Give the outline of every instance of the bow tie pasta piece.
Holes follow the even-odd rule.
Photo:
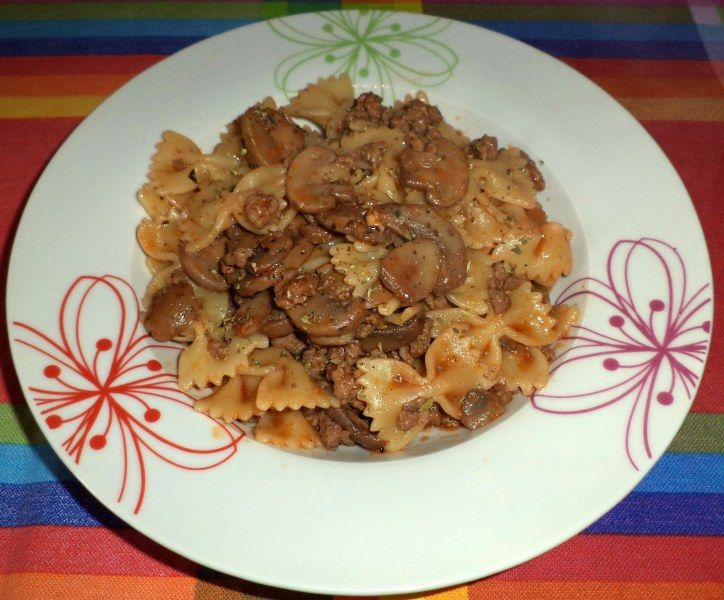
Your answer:
[[[501,244],[496,247],[492,254],[495,261],[504,261],[511,266],[516,274],[551,288],[560,277],[571,273],[573,266],[570,244],[571,232],[556,222],[549,222],[542,225],[539,230],[531,233],[527,232],[520,232],[510,233]]]
[[[372,419],[370,430],[385,442],[385,451],[390,452],[398,451],[406,446],[419,435],[427,423],[429,404],[424,409],[421,405],[417,411],[417,421],[404,425],[400,416],[408,404],[431,397],[430,386],[425,378],[420,375],[409,365],[401,361],[389,359],[363,359],[358,362],[358,367],[363,374],[357,379],[362,388],[360,395],[367,405],[363,413]]]
[[[510,342],[505,345],[502,351],[502,359],[500,371],[500,381],[510,390],[514,392],[519,389],[525,395],[530,395],[545,386],[549,380],[548,362],[542,351],[538,348]]]
[[[211,384],[217,386],[222,384],[224,377],[231,377],[239,373],[255,374],[249,362],[249,356],[254,350],[268,347],[268,338],[260,334],[253,334],[247,338],[235,337],[229,342],[227,354],[224,358],[216,358],[210,352],[208,346],[209,339],[205,332],[205,325],[196,321],[193,326],[195,335],[193,342],[181,352],[179,360],[178,377],[178,384],[182,390],[187,391],[194,387],[201,389]]]
[[[297,213],[285,198],[286,188],[286,169],[280,164],[275,164],[254,169],[243,176],[234,189],[233,194],[239,201],[234,205],[233,214],[239,224],[247,230],[259,234],[265,234],[282,230],[288,225]],[[269,211],[274,217],[268,222],[259,221],[253,214],[259,202],[274,203],[275,210]]]
[[[165,262],[178,262],[178,249],[180,233],[175,222],[157,223],[149,219],[143,219],[137,229],[137,238],[140,245],[146,255],[158,261]]]
[[[279,447],[294,449],[300,449],[323,448],[322,443],[318,433],[307,421],[300,411],[288,410],[281,411],[270,411],[263,414],[254,428],[254,437],[258,442]]]
[[[156,147],[157,151],[152,158],[151,165],[148,175],[150,184],[160,195],[179,194],[189,192],[196,188],[196,184],[190,176],[191,172],[203,154],[195,143],[185,136],[174,131],[165,131],[162,136],[162,140]]]
[[[492,250],[502,240],[508,228],[498,216],[498,212],[483,194],[454,205],[444,211],[446,216],[459,232],[466,246],[470,249]]]
[[[247,152],[244,147],[240,130],[238,123],[235,121],[227,126],[227,131],[220,136],[221,140],[210,154],[204,155],[196,165],[194,171],[194,176],[200,187],[204,187],[214,182],[218,182],[231,189],[238,180],[251,169],[245,156]]]
[[[517,147],[510,146],[500,152],[494,160],[473,160],[470,178],[470,183],[474,190],[483,191],[490,196],[500,201],[515,204],[527,209],[531,209],[537,206],[534,184],[527,170],[528,160]]]
[[[551,305],[544,302],[542,293],[532,291],[532,285],[529,281],[521,285],[510,293],[511,304],[507,311],[500,316],[505,326],[505,335],[515,341],[530,346],[541,346],[551,344],[557,341],[563,333],[556,327],[557,321]]]
[[[315,83],[309,85],[292,98],[286,112],[293,117],[305,118],[328,130],[333,130],[338,127],[347,109],[353,104],[354,94],[350,78],[346,73],[338,77],[321,78]]]
[[[389,253],[385,247],[370,246],[357,242],[353,244],[347,243],[338,244],[330,248],[331,262],[337,272],[343,275],[345,283],[353,287],[352,295],[356,297],[367,298],[371,287],[379,280],[380,266],[380,260]]]
[[[297,361],[287,352],[275,347],[255,351],[250,358],[250,364],[255,373],[264,372],[257,392],[256,403],[259,410],[264,411],[271,409],[278,411],[286,409],[298,410],[302,407],[311,408],[327,408],[331,406],[339,406],[338,401],[318,385],[307,372],[303,365]]]
[[[490,307],[488,303],[488,281],[493,275],[492,266],[494,259],[484,251],[468,249],[467,277],[463,285],[446,294],[446,298],[453,304],[481,316],[486,315]]]
[[[258,377],[243,375],[237,375],[232,377],[222,386],[216,389],[213,393],[206,397],[195,401],[194,406],[195,410],[202,412],[214,418],[221,419],[227,423],[237,420],[242,421],[247,421],[252,417],[261,415],[265,412],[257,408],[255,400],[259,381]]]

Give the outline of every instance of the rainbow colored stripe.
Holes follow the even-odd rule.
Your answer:
[[[724,9],[706,0],[528,0],[480,2],[445,0],[433,2],[359,2],[354,0],[311,2],[224,1],[148,2],[0,2],[0,162],[5,210],[0,212],[0,239],[8,246],[20,208],[47,159],[84,116],[127,80],[165,56],[206,37],[248,23],[276,16],[322,9],[380,7],[434,14],[464,20],[516,37],[563,60],[586,75],[626,106],[657,140],[680,173],[701,215],[718,278],[716,285],[723,287],[724,237],[715,215],[721,215],[721,166],[724,162]],[[578,537],[531,562],[483,581],[425,596],[449,600],[468,598],[722,598],[724,511],[724,416],[720,390],[724,382],[720,332],[715,330],[712,357],[692,412],[663,459],[624,501]],[[86,493],[55,457],[31,419],[11,371],[6,343],[1,343],[2,375],[0,392],[0,598],[146,598],[211,599],[278,596],[280,592],[221,576],[164,550],[120,522]],[[717,306],[715,323],[724,317]]]

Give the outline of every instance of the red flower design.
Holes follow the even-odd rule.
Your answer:
[[[574,326],[570,346],[555,359],[552,373],[562,372],[556,379],[556,387],[566,393],[551,394],[546,390],[532,397],[534,407],[544,412],[567,415],[588,413],[626,402],[628,417],[625,426],[625,451],[628,460],[636,470],[641,460],[652,458],[651,442],[652,420],[667,417],[658,413],[666,407],[684,399],[689,400],[700,375],[707,349],[711,323],[700,316],[701,311],[712,302],[706,292],[709,284],[700,286],[692,294],[685,264],[677,248],[660,240],[649,238],[622,240],[613,245],[608,257],[605,280],[589,277],[576,280],[562,292],[556,302],[563,303],[585,299],[590,303],[587,320],[592,326]],[[594,367],[595,376],[581,378],[575,371],[582,361]]]
[[[140,303],[130,284],[116,276],[79,276],[64,295],[59,312],[59,339],[54,339],[26,323],[14,322],[30,338],[16,337],[15,341],[44,356],[49,361],[41,373],[51,382],[48,387],[34,386],[29,388],[49,429],[62,431],[67,436],[61,445],[78,465],[87,456],[86,447],[99,456],[104,450],[108,459],[117,462],[120,455],[120,480],[117,501],[122,503],[131,485],[137,489],[134,514],[139,512],[145,497],[151,456],[169,465],[186,470],[204,470],[213,468],[231,459],[244,435],[238,427],[221,425],[214,420],[193,410],[193,400],[178,388],[176,374],[163,372],[162,363],[152,356],[166,353],[172,362],[180,347],[175,344],[159,344],[150,339],[140,323]],[[202,426],[205,421],[212,424],[211,430]]]

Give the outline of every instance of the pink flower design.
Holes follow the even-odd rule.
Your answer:
[[[573,415],[600,410],[618,403],[628,403],[625,430],[625,451],[630,464],[636,469],[643,457],[652,458],[650,435],[653,419],[663,418],[662,409],[685,398],[690,401],[705,359],[711,323],[698,315],[712,300],[705,293],[709,285],[703,285],[690,294],[686,268],[678,249],[660,240],[642,237],[637,240],[621,240],[614,245],[608,256],[606,281],[588,276],[573,282],[557,298],[556,303],[579,302],[584,299],[590,304],[585,308],[586,321],[593,326],[576,326],[568,339],[573,343],[554,360],[552,373],[560,373],[555,380],[557,389],[563,389],[566,393],[536,393],[532,399],[535,408],[550,413]],[[600,382],[591,390],[589,380],[578,376],[577,367],[582,362],[599,367],[595,379]]]
[[[41,373],[50,384],[29,388],[48,428],[64,432],[63,447],[78,465],[82,459],[100,460],[101,455],[121,472],[117,502],[122,502],[130,486],[137,488],[133,513],[138,514],[145,497],[151,456],[171,466],[186,470],[204,470],[213,468],[231,459],[244,435],[240,428],[224,426],[192,409],[193,400],[178,389],[176,375],[163,372],[161,363],[152,354],[168,353],[171,360],[179,350],[179,345],[154,343],[145,332],[140,322],[140,304],[130,284],[115,276],[80,276],[73,283],[62,300],[58,321],[59,339],[54,339],[26,323],[13,322],[26,336],[14,338],[16,342],[33,350],[49,360]],[[203,427],[203,422],[210,422],[211,428]]]

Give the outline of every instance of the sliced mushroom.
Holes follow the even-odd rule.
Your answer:
[[[405,305],[412,305],[430,295],[435,288],[441,271],[442,263],[442,250],[436,241],[421,238],[410,241],[392,251],[380,261],[380,281]]]
[[[179,246],[179,256],[181,264],[186,272],[193,281],[199,285],[209,290],[216,292],[223,292],[227,290],[229,285],[225,278],[219,273],[219,262],[226,252],[225,247],[225,241],[221,238],[217,238],[215,241],[198,252],[192,253],[186,251],[183,245]]]
[[[381,440],[371,433],[366,423],[357,415],[347,408],[330,408],[326,411],[331,418],[345,429],[350,432],[350,436],[353,441],[368,450],[380,452],[384,451],[385,447],[385,442]]]
[[[332,150],[319,146],[310,146],[295,156],[289,167],[287,175],[287,195],[292,205],[299,211],[303,213],[314,214],[329,210],[335,207],[338,201],[350,201],[354,194],[354,188],[351,182],[351,174],[354,162],[348,157],[340,157]]]
[[[469,165],[464,151],[446,138],[438,138],[429,142],[422,151],[409,148],[403,150],[400,156],[400,180],[403,186],[424,191],[426,201],[432,205],[444,208],[461,201],[468,189],[469,175]]]
[[[390,229],[396,233],[407,239],[426,239],[433,240],[439,244],[442,251],[443,259],[438,280],[433,291],[436,294],[442,294],[458,287],[465,281],[467,274],[467,251],[461,236],[449,221],[434,208],[421,205],[401,205],[392,203],[379,206],[369,213],[367,220]]]
[[[410,343],[420,334],[424,326],[425,318],[419,314],[400,325],[388,327],[382,330],[376,331],[370,335],[360,340],[361,348],[366,352],[371,352],[374,350],[381,350],[385,352],[397,350]]]
[[[171,285],[160,290],[153,297],[150,308],[145,317],[145,325],[151,336],[158,341],[165,341],[182,336],[187,332],[191,323],[198,318],[202,307],[202,301],[194,295],[192,286],[186,280]]]
[[[283,162],[290,159],[304,147],[304,135],[302,129],[288,119],[280,112],[269,107],[256,105],[249,108],[239,119],[244,144],[256,166],[264,166]]]
[[[271,295],[267,289],[248,299],[243,300],[240,304],[232,319],[232,324],[235,331],[239,336],[246,337],[257,332],[261,329],[263,322],[270,316],[272,309],[272,302]]]
[[[287,336],[293,333],[294,329],[292,323],[283,311],[273,310],[271,313],[261,325],[260,330],[261,333],[273,339]]]
[[[343,205],[316,215],[316,221],[326,229],[349,236],[358,241],[373,245],[387,245],[393,241],[393,236],[389,233],[368,225],[362,208],[352,205]]]
[[[315,338],[332,338],[354,332],[365,316],[364,300],[356,297],[349,302],[343,302],[336,298],[322,294],[317,294],[303,304],[295,306],[286,310],[287,314],[296,327],[308,335]]]

